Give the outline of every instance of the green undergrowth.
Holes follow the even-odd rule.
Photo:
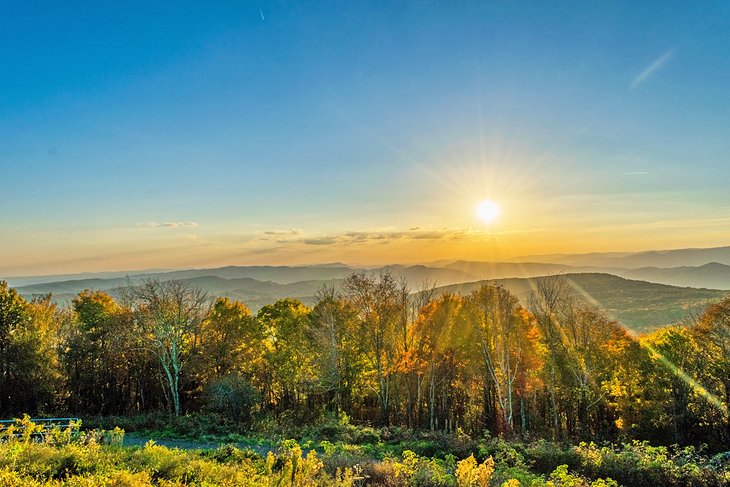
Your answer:
[[[305,426],[296,431],[221,431],[217,434],[200,430],[183,437],[226,444],[215,449],[191,451],[171,449],[151,443],[143,447],[123,448],[113,441],[104,439],[113,436],[100,430],[53,443],[35,444],[14,438],[1,444],[0,485],[14,485],[16,476],[24,485],[129,485],[373,485],[396,486],[612,486],[713,486],[730,485],[730,453],[708,456],[701,448],[652,446],[646,442],[615,444],[578,443],[573,444],[544,441],[508,441],[492,437],[473,438],[461,432],[450,434],[423,432],[393,428],[379,429],[351,424],[346,417],[331,417],[315,425]],[[167,422],[164,429],[137,429],[138,432],[166,432],[170,437],[195,418],[182,416],[172,427]],[[146,422],[127,418],[139,425],[156,425],[146,417]],[[92,483],[80,483],[86,478],[94,479]],[[284,439],[286,433],[292,433],[293,439]]]
[[[689,476],[663,474],[626,481],[588,475],[586,470],[600,464],[601,449],[580,447],[577,453],[593,459],[581,463],[583,471],[571,469],[567,464],[560,465],[547,474],[541,474],[533,470],[517,456],[505,461],[491,456],[481,461],[473,455],[460,460],[449,454],[444,459],[424,457],[407,450],[397,457],[387,457],[382,460],[360,459],[355,462],[344,461],[341,450],[329,450],[321,454],[305,451],[297,442],[290,440],[282,443],[279,451],[265,456],[229,445],[212,450],[185,451],[157,445],[151,442],[142,447],[127,448],[90,442],[58,444],[9,441],[0,444],[0,486],[184,486],[344,486],[377,485],[397,487],[417,486],[472,487],[500,486],[605,487],[622,485],[639,486],[662,485],[726,485],[730,477],[709,470]],[[669,467],[667,473],[677,472]]]

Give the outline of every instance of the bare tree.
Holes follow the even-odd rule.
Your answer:
[[[143,322],[144,329],[148,331],[148,345],[158,359],[161,366],[167,398],[175,415],[179,415],[181,411],[180,398],[180,380],[184,366],[189,358],[202,324],[206,317],[210,308],[210,300],[205,292],[186,281],[173,280],[165,282],[150,278],[131,290],[138,319]]]

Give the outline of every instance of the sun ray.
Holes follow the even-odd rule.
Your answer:
[[[652,355],[670,371],[689,386],[697,394],[722,413],[726,419],[729,414],[728,406],[719,398],[710,392],[697,381],[685,372],[648,343],[640,342],[641,346],[650,351]]]

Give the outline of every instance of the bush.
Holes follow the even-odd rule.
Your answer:
[[[592,482],[588,479],[574,474],[569,473],[567,465],[560,465],[550,474],[550,480],[546,485],[553,487],[618,487],[618,485],[613,479],[598,479]]]
[[[681,448],[677,447],[652,446],[646,442],[635,441],[621,445],[613,445],[599,446],[594,443],[581,443],[577,445],[564,445],[543,441],[537,442],[520,447],[524,453],[525,463],[533,470],[540,473],[556,472],[563,464],[569,470],[593,479],[613,479],[622,485],[641,486],[652,486],[656,485],[669,486],[714,486],[727,485],[727,469],[717,461],[712,461],[692,447]],[[501,456],[510,449],[497,441],[493,441],[483,448],[493,454],[498,463],[508,460],[512,455]]]
[[[214,382],[208,386],[205,396],[206,406],[207,410],[224,416],[244,424],[249,424],[251,420],[254,409],[260,402],[260,396],[257,390],[244,377],[237,375],[228,375]]]
[[[456,483],[458,487],[488,487],[490,481],[495,471],[494,464],[494,460],[490,457],[479,465],[472,454],[467,458],[458,462],[455,473]]]
[[[201,455],[206,458],[209,458],[219,463],[233,464],[238,463],[243,463],[249,460],[260,460],[263,458],[259,454],[251,450],[238,448],[234,445],[228,444],[229,445],[224,445],[212,450],[203,451]]]
[[[583,462],[580,454],[570,446],[566,447],[560,444],[543,440],[538,441],[524,445],[521,449],[526,463],[535,471],[542,474],[549,474],[562,465],[567,465],[569,469],[574,470],[580,466]]]
[[[515,443],[510,443],[500,438],[490,437],[486,437],[483,441],[479,443],[478,452],[478,458],[483,459],[492,457],[498,465],[505,467],[517,467],[522,468],[528,465],[523,454],[518,448],[522,449],[522,445]]]

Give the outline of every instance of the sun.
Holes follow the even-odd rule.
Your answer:
[[[476,212],[477,215],[483,222],[488,224],[494,222],[500,214],[500,208],[498,204],[491,200],[487,199],[482,201],[477,205]]]

